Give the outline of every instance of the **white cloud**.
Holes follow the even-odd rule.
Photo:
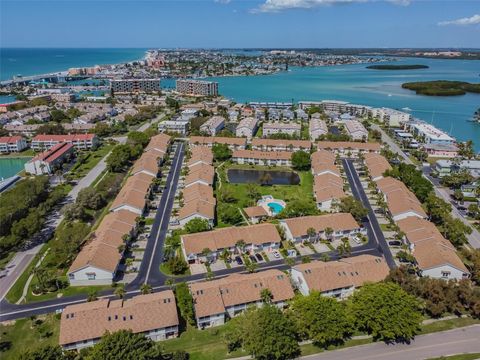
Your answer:
[[[222,4],[227,4],[231,2],[231,0],[214,0],[214,2]]]
[[[439,26],[455,25],[459,25],[462,26],[480,24],[480,16],[479,14],[475,14],[474,16],[457,19],[456,20],[444,21],[438,23]]]
[[[383,1],[381,0],[265,0],[265,2],[258,7],[251,10],[251,12],[255,13],[264,12],[278,12],[291,9],[309,9],[322,6],[326,6],[340,4],[363,3],[368,2],[379,1]],[[383,0],[384,1],[392,3],[397,5],[401,5],[405,6],[410,4],[411,0]]]

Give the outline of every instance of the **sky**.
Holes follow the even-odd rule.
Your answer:
[[[62,0],[0,0],[0,47],[115,47],[212,48],[265,48],[384,47],[457,47],[480,48],[480,0],[249,0]]]

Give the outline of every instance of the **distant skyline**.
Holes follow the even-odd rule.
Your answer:
[[[2,47],[101,47],[150,48],[154,47],[175,48],[340,48],[369,47],[373,48],[418,47],[480,48],[480,1],[426,0],[189,0],[172,1],[154,0],[141,1],[119,0],[67,0],[61,1],[33,0],[0,0],[0,43]]]

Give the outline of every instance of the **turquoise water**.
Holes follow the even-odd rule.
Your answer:
[[[0,95],[0,104],[4,104],[14,102],[16,99],[16,97],[11,95]]]
[[[272,211],[274,214],[275,215],[281,212],[284,208],[281,204],[275,202],[272,202],[268,203],[268,208],[269,206],[272,210]]]
[[[10,177],[16,174],[24,169],[24,164],[29,161],[29,158],[0,158],[0,180],[3,179]]]
[[[347,101],[376,107],[411,108],[413,116],[429,122],[446,131],[461,141],[473,140],[477,151],[480,151],[480,125],[469,121],[480,104],[480,94],[470,94],[452,97],[434,97],[417,95],[413,92],[401,88],[401,83],[413,81],[438,80],[442,79],[480,82],[480,61],[419,59],[408,58],[393,63],[400,64],[427,64],[430,69],[408,70],[376,70],[366,69],[364,64],[309,68],[291,68],[291,71],[270,75],[242,77],[221,77],[212,79],[219,82],[219,93],[241,103],[252,101],[289,101],[330,99]]]
[[[91,66],[105,64],[112,64],[137,60],[141,59],[144,55],[147,49],[121,49],[117,48],[105,49],[100,49],[96,48],[86,49],[58,48],[54,49],[42,48],[0,48],[0,80],[10,79],[16,75],[21,75],[26,76],[66,70],[72,67],[78,67]]]

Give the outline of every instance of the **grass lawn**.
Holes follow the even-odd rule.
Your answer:
[[[392,229],[390,224],[379,224],[382,231],[393,231],[393,229]]]
[[[96,150],[85,153],[85,159],[83,163],[77,162],[73,167],[69,173],[69,176],[73,179],[79,179],[85,176],[92,168],[96,166],[101,159],[111,151],[114,145],[107,143],[105,143]]]
[[[221,326],[204,330],[199,330],[195,328],[191,327],[187,331],[183,332],[179,338],[165,341],[161,343],[166,352],[169,352],[179,350],[186,350],[190,355],[190,360],[219,360],[227,358],[237,357],[249,355],[241,351],[236,351],[232,353],[228,353],[226,345],[222,338],[228,328],[229,324]]]
[[[36,155],[36,153],[33,149],[29,148],[25,150],[17,153],[18,152],[14,152],[7,154],[2,154],[1,153],[0,158],[13,158],[28,157],[28,158],[32,157]]]
[[[457,318],[449,320],[444,320],[425,325],[422,325],[421,329],[420,334],[427,334],[435,332],[444,331],[460,327],[471,326],[469,325],[480,324],[480,320],[468,317],[466,318]]]
[[[219,191],[219,180],[217,180],[216,190],[217,208],[222,202],[218,193],[225,189],[229,189],[237,200],[233,205],[241,209],[246,207],[255,205],[259,198],[253,199],[249,197],[247,190],[248,184],[233,184],[228,182],[226,173],[228,169],[246,169],[269,170],[274,170],[293,171],[289,168],[285,167],[253,166],[249,165],[241,165],[226,163],[222,167],[217,169],[220,175],[221,187]],[[286,202],[288,207],[289,201],[300,199],[314,202],[313,195],[313,176],[310,171],[296,171],[300,178],[300,185],[288,185],[256,186],[261,195],[271,195]],[[219,227],[226,226],[219,221]]]
[[[10,322],[6,322],[0,326],[1,341],[0,358],[3,360],[17,359],[18,355],[26,350],[31,350],[48,345],[58,345],[60,319],[59,315],[50,314],[45,316],[39,316],[33,321],[29,318],[22,319]]]
[[[445,356],[436,358],[426,359],[429,360],[471,360],[480,359],[480,353],[472,353],[468,354],[462,354],[449,356]]]
[[[16,254],[15,251],[12,251],[5,254],[2,254],[2,256],[0,259],[0,270],[6,269],[5,268],[10,261],[15,255]]]

